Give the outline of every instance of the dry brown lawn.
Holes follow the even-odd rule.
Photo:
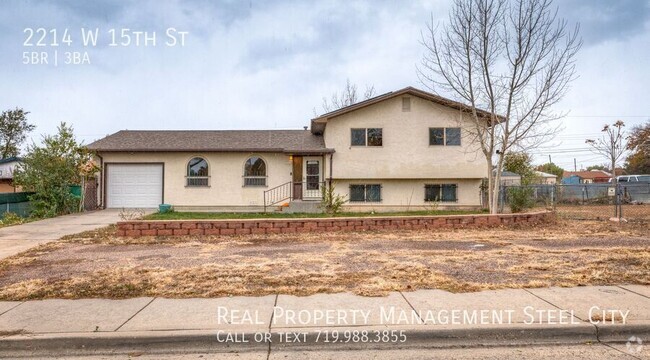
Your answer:
[[[650,243],[647,224],[631,223],[620,225],[606,222],[560,220],[534,226],[480,229],[345,233],[224,237],[143,238],[133,239],[115,237],[113,228],[81,234],[40,246],[0,262],[0,300],[56,298],[122,298],[142,296],[181,297],[212,297],[236,295],[295,294],[302,295],[348,291],[366,296],[380,296],[394,290],[439,289],[460,292],[507,288],[619,284],[623,283],[650,284]]]

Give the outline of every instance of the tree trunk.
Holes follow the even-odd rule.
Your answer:
[[[492,171],[495,173],[494,178],[493,185],[492,183],[493,189],[493,194],[492,205],[490,209],[491,214],[499,214],[499,200],[500,190],[501,174],[503,170],[503,155],[499,155],[499,159],[496,168]]]
[[[494,194],[493,190],[494,178],[493,165],[491,161],[488,161],[488,184],[486,191],[488,195],[488,204],[487,202],[489,212],[493,214],[492,208],[493,210],[493,200]]]

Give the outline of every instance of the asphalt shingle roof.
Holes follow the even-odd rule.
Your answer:
[[[123,130],[87,145],[88,149],[100,152],[155,152],[198,151],[231,152],[241,151],[248,152],[279,152],[302,153],[326,153],[334,151],[325,147],[323,136],[313,134],[307,130],[160,130]]]

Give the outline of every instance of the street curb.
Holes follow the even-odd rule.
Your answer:
[[[618,325],[597,325],[598,336],[599,342],[610,343],[624,343],[628,341],[630,337],[634,336],[634,337],[642,339],[643,341],[650,342],[650,323],[632,323],[634,324]]]
[[[477,328],[473,327],[460,328],[439,326],[403,327],[387,327],[383,326],[336,328],[307,328],[275,329],[271,330],[271,350],[352,350],[393,348],[446,348],[479,346],[520,345],[582,344],[598,342],[596,327],[586,323],[572,326],[555,326],[551,325],[531,326],[520,324],[496,327]],[[254,342],[254,332],[231,332],[240,336],[245,336],[250,342],[245,343],[221,342],[217,340],[217,330],[186,330],[184,331],[158,331],[71,333],[26,334],[5,337],[0,339],[0,352],[15,357],[23,357],[39,355],[92,353],[93,354],[111,354],[136,352],[155,353],[168,353],[173,350],[211,352],[264,352],[269,350],[269,342]],[[341,337],[347,331],[367,331],[370,338],[375,338],[377,332],[392,331],[398,334],[402,330],[406,338],[406,342],[349,342],[335,343],[323,341],[325,331],[330,334],[336,330]],[[294,343],[280,342],[281,333],[297,333],[304,334],[304,342]],[[632,329],[620,328],[609,337],[634,332],[636,328]],[[649,326],[644,324],[645,329],[644,333],[650,335]]]

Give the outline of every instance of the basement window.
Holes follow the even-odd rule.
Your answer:
[[[381,185],[377,184],[367,184],[363,185],[350,185],[350,202],[381,202]]]
[[[457,202],[457,184],[426,184],[425,187],[425,202]]]

